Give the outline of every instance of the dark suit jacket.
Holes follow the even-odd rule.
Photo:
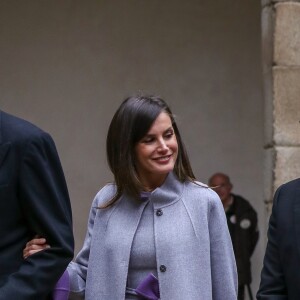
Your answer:
[[[0,111],[0,300],[36,300],[47,299],[55,284],[73,256],[74,240],[73,242],[71,208],[67,188],[63,172],[53,140],[48,134],[30,123]],[[35,254],[24,260],[22,254],[25,244],[36,234],[45,237],[51,248]]]
[[[300,179],[297,179],[281,186],[276,192],[274,199],[272,214],[269,221],[268,240],[261,277],[261,281],[259,290],[256,298],[260,300],[265,299],[280,300],[284,299],[293,300],[300,300]]]

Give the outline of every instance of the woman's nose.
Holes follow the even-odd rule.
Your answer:
[[[167,151],[168,149],[168,147],[165,141],[164,140],[160,140],[159,142],[158,149],[160,151]]]

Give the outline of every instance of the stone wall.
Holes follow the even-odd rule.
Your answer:
[[[262,1],[262,35],[264,88],[265,108],[265,201],[269,213],[272,205],[272,198],[275,191],[281,184],[298,177],[300,173],[300,61],[300,1]]]

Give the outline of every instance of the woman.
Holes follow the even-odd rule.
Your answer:
[[[93,201],[89,217],[88,228],[83,247],[74,261],[68,266],[71,287],[70,300],[74,294],[87,300],[104,299],[122,300],[126,299],[197,300],[201,299],[228,300],[236,299],[237,279],[235,260],[222,204],[217,194],[206,186],[196,181],[174,117],[168,106],[161,98],[153,96],[128,97],[121,105],[112,119],[107,136],[107,159],[115,180],[114,184],[109,184],[100,190]],[[24,252],[25,257],[46,246],[45,240],[36,239],[29,243]]]

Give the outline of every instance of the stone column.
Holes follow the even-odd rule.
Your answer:
[[[278,186],[290,180],[300,177],[300,63],[300,1],[288,1],[262,0],[262,46],[265,110],[265,192],[264,196],[268,214],[270,213],[273,195]]]

